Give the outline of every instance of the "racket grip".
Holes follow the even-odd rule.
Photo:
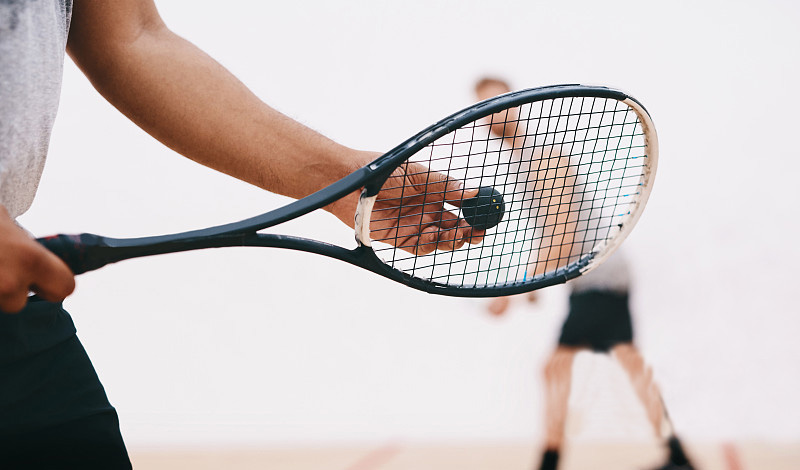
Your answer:
[[[110,263],[103,254],[107,246],[104,241],[103,237],[91,234],[85,233],[78,235],[67,235],[61,234],[37,239],[38,242],[65,262],[75,275],[98,269]]]

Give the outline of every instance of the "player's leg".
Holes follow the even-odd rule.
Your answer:
[[[644,407],[648,418],[653,427],[655,434],[659,436],[671,433],[669,421],[665,419],[663,403],[658,389],[653,378],[652,370],[645,362],[638,350],[630,343],[616,345],[612,350],[612,354],[626,372],[637,395]]]
[[[39,428],[3,438],[4,442],[0,446],[3,455],[0,459],[0,468],[11,470],[48,470],[52,469],[67,470],[128,470],[132,468],[119,429],[119,422],[115,410],[110,410]]]
[[[646,364],[642,356],[632,343],[623,343],[615,346],[612,350],[612,354],[617,360],[628,375],[633,387],[643,406],[657,436],[666,438],[666,443],[669,453],[667,462],[661,469],[691,469],[692,467],[684,451],[680,441],[675,434],[672,424],[666,411],[662,397],[653,377],[652,369]]]
[[[559,453],[563,443],[572,375],[572,367],[575,355],[580,349],[570,347],[558,346],[550,357],[545,367],[544,373],[545,389],[545,449],[540,466],[540,470],[556,470],[558,461]]]

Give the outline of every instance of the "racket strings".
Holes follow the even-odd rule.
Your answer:
[[[622,102],[605,98],[557,98],[511,108],[465,125],[437,139],[410,158],[403,177],[388,179],[382,189],[371,219],[373,250],[389,265],[412,276],[458,287],[509,286],[564,272],[614,236],[637,202],[647,162],[646,145],[642,127],[635,112]],[[465,188],[493,187],[505,200],[505,212],[500,223],[486,232],[481,242],[450,251],[437,249],[441,233],[454,228],[463,216],[459,209],[464,199],[453,199],[452,188],[442,184],[437,174],[463,182]],[[437,226],[439,231],[428,243],[404,234],[420,232]],[[388,225],[394,228],[388,231],[374,229]]]

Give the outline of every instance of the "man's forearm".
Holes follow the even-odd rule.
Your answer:
[[[370,156],[344,147],[292,120],[266,105],[223,67],[200,50],[166,28],[157,16],[133,25],[127,19],[124,26],[107,30],[93,22],[92,11],[82,11],[77,4],[69,46],[71,56],[105,98],[143,129],[174,150],[200,163],[271,191],[293,197],[302,197],[349,173],[368,161]],[[103,10],[103,2],[90,2],[82,7],[91,10]],[[103,17],[118,14],[102,11]]]

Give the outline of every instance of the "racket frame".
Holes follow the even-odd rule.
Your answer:
[[[209,248],[240,246],[274,247],[314,253],[344,261],[421,291],[442,295],[465,297],[492,297],[521,293],[561,283],[590,271],[608,257],[623,241],[638,220],[650,194],[658,157],[657,136],[651,119],[645,108],[633,98],[618,90],[599,86],[557,85],[516,91],[488,99],[456,113],[421,131],[359,170],[308,196],[266,213],[240,221],[208,228],[161,236],[120,239],[89,234],[49,236],[38,241],[60,256],[77,275],[121,260],[153,255]],[[641,190],[636,206],[624,218],[617,235],[577,261],[560,269],[557,276],[545,276],[510,286],[457,287],[413,277],[384,263],[371,248],[370,217],[379,191],[394,170],[427,145],[464,125],[503,110],[533,102],[568,97],[590,97],[614,99],[625,103],[636,113],[643,128],[647,156]],[[355,218],[356,247],[352,249],[302,237],[257,232],[317,210],[355,191],[362,187]]]
[[[355,233],[359,248],[370,248],[362,255],[365,260],[371,256],[376,257],[374,268],[367,268],[374,272],[419,290],[436,294],[463,297],[493,297],[523,293],[566,282],[571,279],[589,272],[603,262],[616,250],[629,234],[640,218],[651,192],[658,161],[658,138],[650,115],[641,103],[619,90],[606,87],[566,84],[528,89],[508,93],[487,99],[452,115],[425,129],[377,159],[368,166],[377,171],[386,168],[391,168],[380,180],[376,178],[363,188],[356,213]],[[370,217],[380,189],[394,169],[427,145],[469,123],[507,109],[534,102],[569,97],[588,97],[613,99],[625,103],[635,112],[642,126],[647,157],[643,172],[642,184],[636,206],[621,219],[619,232],[607,242],[596,246],[579,260],[560,269],[558,275],[547,276],[517,285],[505,286],[456,287],[419,279],[398,271],[385,263],[371,250],[370,227]]]

